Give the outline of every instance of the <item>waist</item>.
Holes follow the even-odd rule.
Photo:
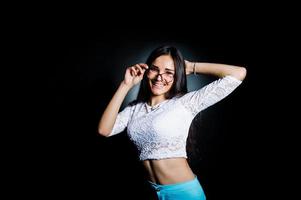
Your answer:
[[[147,172],[149,177],[149,181],[159,184],[173,184],[187,181],[191,180],[195,178],[195,176],[188,164],[186,158],[182,158],[178,157],[180,158],[172,158],[156,160],[145,160],[144,159],[143,164]]]
[[[161,189],[167,190],[171,189],[174,190],[181,189],[187,187],[191,189],[191,186],[195,185],[197,185],[195,184],[200,185],[200,184],[196,176],[191,180],[190,180],[182,182],[171,184],[158,184],[151,181],[147,181],[151,184],[152,187],[158,191],[163,190]]]

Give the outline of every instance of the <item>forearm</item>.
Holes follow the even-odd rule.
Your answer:
[[[245,78],[246,74],[246,68],[238,66],[223,64],[210,63],[196,62],[190,62],[188,67],[189,73],[194,73],[194,69],[195,69],[195,73],[206,74],[212,75],[220,77],[225,77],[223,76],[229,75],[234,77],[240,80],[242,80]]]
[[[99,134],[103,135],[104,136],[108,136],[111,132],[113,128],[115,122],[120,108],[123,101],[131,87],[127,85],[122,82],[118,88],[114,95],[110,101],[103,114],[101,118],[99,123],[98,130]]]

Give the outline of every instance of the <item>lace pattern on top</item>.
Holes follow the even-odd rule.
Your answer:
[[[160,115],[167,112],[173,105],[173,100],[170,100],[166,105],[162,104],[162,108],[161,106],[152,112],[146,113],[141,117],[134,117],[128,128],[128,133],[129,137],[133,142],[136,146],[140,154],[140,160],[153,159],[159,159],[175,157],[187,157],[186,152],[181,151],[186,148],[186,144],[187,134],[160,134],[154,127],[156,116]]]
[[[186,94],[182,97],[180,99],[182,103],[185,107],[187,109],[191,112],[193,116],[195,116],[201,111],[216,103],[224,98],[231,93],[234,89],[240,85],[242,81],[239,80],[231,76],[226,76],[223,78],[221,78],[215,81],[196,91],[190,92]]]
[[[139,152],[140,160],[153,159],[160,159],[178,157],[187,157],[186,150],[186,142],[190,125],[195,115],[224,98],[233,91],[236,87],[240,85],[241,81],[230,76],[226,76],[211,83],[196,91],[190,92],[180,97],[176,97],[166,101],[152,110],[148,109],[145,103],[140,103],[126,107],[125,109],[118,114],[116,121],[110,136],[120,133],[127,127],[127,132],[130,139],[136,145]]]

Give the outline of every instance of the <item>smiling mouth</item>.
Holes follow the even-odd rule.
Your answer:
[[[160,81],[151,81],[152,85],[152,87],[154,87],[160,89],[164,87],[166,85]]]

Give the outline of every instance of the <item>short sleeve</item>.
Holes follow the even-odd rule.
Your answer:
[[[242,82],[242,81],[237,79],[234,77],[228,75],[224,77],[214,81],[198,90],[190,92],[186,94],[179,99],[187,110],[191,112],[193,116],[195,116],[201,111],[216,103],[224,98],[236,89]]]
[[[123,131],[124,131],[127,126],[130,119],[132,110],[132,106],[127,106],[125,109],[118,113],[118,114],[112,130],[109,136],[112,136],[122,132]]]

